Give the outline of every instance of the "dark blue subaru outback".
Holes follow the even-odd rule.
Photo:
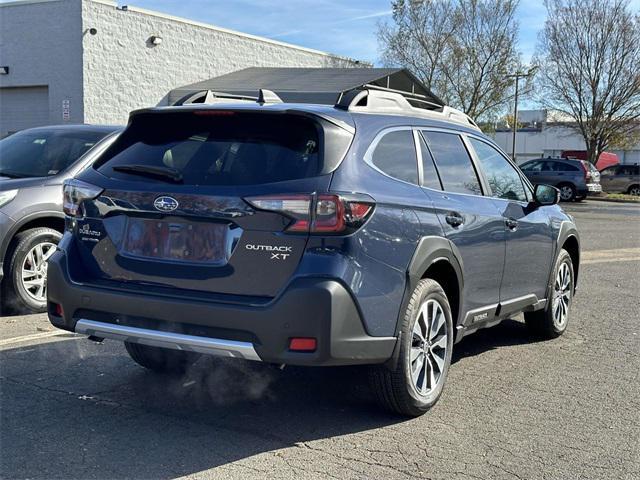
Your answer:
[[[558,207],[559,193],[553,186],[531,185],[515,165],[462,113],[445,106],[420,107],[411,95],[369,85],[344,94],[335,106],[280,102],[274,93],[262,91],[258,102],[216,100],[207,103],[148,109],[132,113],[128,127],[94,164],[65,185],[66,232],[48,267],[48,313],[53,326],[99,338],[123,339],[132,360],[155,371],[183,371],[203,353],[287,365],[370,365],[372,388],[384,406],[403,415],[421,415],[439,399],[447,376],[454,344],[466,335],[524,311],[526,323],[538,336],[557,337],[566,330],[579,267],[579,239],[573,220]]]

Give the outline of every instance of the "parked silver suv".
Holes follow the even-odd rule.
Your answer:
[[[112,142],[119,127],[84,125],[66,125],[35,128],[21,131],[0,141],[0,310],[10,307],[14,310],[44,311],[46,304],[47,259],[54,251],[64,229],[64,217],[62,209],[62,185],[65,180],[74,176],[90,163],[96,154],[101,152]]]
[[[636,164],[634,165],[615,165],[602,170],[601,175],[601,182],[603,191],[611,193],[627,193],[631,195],[640,196],[640,166]]]

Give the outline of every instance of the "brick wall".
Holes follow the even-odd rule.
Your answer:
[[[85,122],[124,124],[130,110],[166,102],[166,94],[175,87],[203,80],[251,66],[302,67],[355,66],[355,62],[344,58],[205,25],[165,16],[130,7],[127,11],[116,10],[114,3],[103,0],[83,0],[82,5],[82,30],[97,28],[97,35],[83,35],[84,69],[83,77]],[[157,46],[150,45],[149,38],[153,35],[162,37],[162,43]]]

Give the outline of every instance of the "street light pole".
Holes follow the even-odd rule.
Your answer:
[[[518,106],[519,80],[519,76],[517,72],[515,75],[515,86],[514,109],[513,117],[512,134],[512,159],[514,163],[517,163],[516,158],[516,138],[518,118]]]
[[[512,136],[512,160],[516,163],[516,138],[518,118],[518,106],[519,84],[519,79],[529,77],[535,74],[536,67],[531,67],[526,72],[519,70],[512,74],[505,76],[508,78],[515,78],[515,84],[514,109],[513,115]]]

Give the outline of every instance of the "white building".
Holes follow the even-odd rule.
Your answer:
[[[544,156],[559,156],[563,150],[585,150],[586,146],[582,136],[575,131],[567,127],[568,119],[554,112],[543,110],[526,110],[518,112],[518,123],[523,125],[516,133],[516,158],[519,164],[527,160]],[[607,151],[617,154],[621,163],[629,164],[640,163],[640,143],[628,150],[607,149]],[[504,151],[511,154],[513,133],[510,129],[498,129],[494,135],[495,140]]]
[[[108,0],[24,0],[0,4],[0,138],[11,132],[34,126],[65,123],[125,124],[130,110],[166,102],[166,94],[175,87],[200,81],[252,66],[311,67],[371,66],[348,58],[133,7],[118,7],[116,2]]]

